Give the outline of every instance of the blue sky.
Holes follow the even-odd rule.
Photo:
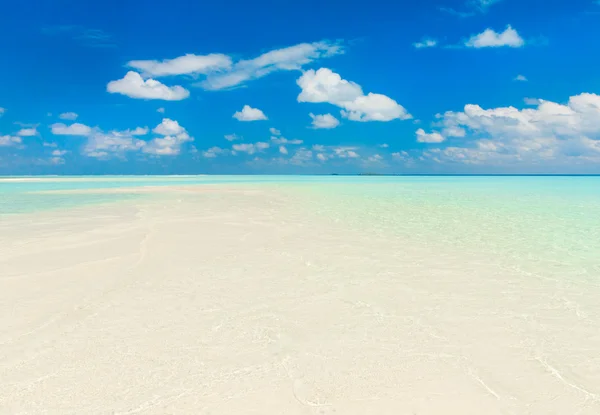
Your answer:
[[[594,0],[490,0],[398,2],[389,1],[257,1],[205,2],[173,0],[169,2],[26,0],[5,5],[0,33],[0,174],[145,174],[246,173],[600,173],[600,4]]]

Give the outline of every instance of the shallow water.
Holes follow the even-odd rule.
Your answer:
[[[0,364],[1,406],[32,412],[54,408],[56,413],[99,413],[101,408],[127,414],[148,407],[147,413],[307,413],[382,414],[413,413],[448,414],[597,414],[600,410],[600,260],[600,178],[594,177],[208,177],[72,178],[0,183],[4,219],[0,228],[0,309],[0,354],[8,357]],[[160,186],[148,192],[135,192],[141,186]],[[132,189],[114,194],[116,188]]]

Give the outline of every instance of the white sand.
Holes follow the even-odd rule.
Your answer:
[[[547,293],[543,282],[527,284],[492,266],[491,259],[458,257],[454,252],[429,252],[427,247],[408,246],[402,240],[356,232],[341,224],[311,216],[285,192],[220,187],[225,191],[162,193],[160,202],[138,201],[22,217],[0,222],[0,413],[89,414],[480,414],[600,414],[600,327],[596,308],[587,311],[564,305],[564,296],[578,294],[570,291]]]

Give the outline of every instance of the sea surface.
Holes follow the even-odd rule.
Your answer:
[[[541,273],[548,278],[577,279],[600,285],[600,176],[88,176],[54,177],[0,178],[0,217],[136,199],[147,196],[136,192],[102,193],[102,189],[134,189],[145,186],[213,186],[221,184],[275,187],[299,195],[308,209],[349,226],[383,234],[391,234],[439,249],[463,249],[491,257],[502,256],[514,260],[523,272]],[[77,192],[80,190],[96,190],[92,192]]]
[[[267,186],[298,195],[308,210],[365,231],[398,236],[441,250],[465,249],[491,258],[498,256],[513,259],[521,271],[564,280],[573,278],[600,285],[600,176],[101,176],[75,177],[55,177],[0,178],[0,217],[130,200],[148,196],[136,192],[102,193],[102,189],[134,189],[146,186],[203,186],[228,185]],[[92,192],[77,192],[81,190],[96,190]]]

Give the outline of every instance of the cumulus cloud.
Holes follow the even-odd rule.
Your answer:
[[[499,47],[509,47],[518,48],[524,46],[525,42],[515,29],[514,30],[509,24],[504,31],[500,33],[498,33],[489,28],[483,32],[473,36],[465,42],[465,46],[472,48]]]
[[[169,87],[153,79],[148,79],[144,80],[140,74],[130,70],[122,79],[112,81],[107,84],[107,91],[110,93],[116,93],[137,99],[152,99],[172,101],[176,101],[185,99],[189,97],[189,91],[180,86]]]
[[[113,157],[123,158],[125,153],[140,150],[146,145],[145,141],[138,139],[131,135],[116,131],[107,132],[95,131],[88,139],[82,150],[83,154],[89,157],[101,159],[107,159]]]
[[[518,75],[513,79],[516,81],[518,81],[525,82],[529,80],[524,76],[520,74]]]
[[[44,142],[42,143],[44,147],[56,148],[57,146],[57,144],[53,142]]]
[[[310,43],[304,43],[267,52],[253,59],[243,60],[238,61],[228,70],[210,73],[205,80],[197,84],[205,89],[212,90],[216,90],[230,88],[238,86],[250,80],[260,78],[277,71],[299,70],[305,65],[319,59],[328,57],[343,53],[343,49],[340,45],[325,41]]]
[[[429,38],[424,38],[419,42],[413,43],[413,46],[418,49],[425,48],[429,48],[436,47],[438,43],[439,42],[435,39]]]
[[[288,153],[288,151],[286,147],[284,146],[280,146],[279,148],[279,152],[282,154],[287,155]]]
[[[311,112],[309,115],[312,119],[312,128],[317,129],[331,129],[336,128],[340,124],[339,120],[332,115],[328,113],[329,114],[316,115]]]
[[[366,158],[365,162],[368,164],[381,164],[383,161],[383,157],[377,153]]]
[[[64,164],[66,160],[62,157],[69,152],[65,150],[58,150],[58,149],[51,152],[52,156],[50,159],[50,163],[55,165]]]
[[[91,132],[85,145],[82,152],[85,156],[101,159],[106,159],[115,157],[120,158],[124,158],[126,153],[135,152],[158,156],[172,156],[180,154],[182,145],[185,143],[194,140],[181,125],[176,121],[166,118],[151,131],[158,136],[148,141],[137,137],[148,134],[149,130],[147,127],[141,127],[120,131],[114,131],[104,132],[98,129]]]
[[[27,137],[36,136],[38,133],[36,126],[31,128],[24,128],[18,131],[17,135],[23,137]]]
[[[435,161],[450,161],[471,164],[540,163],[547,164],[552,161],[565,164],[600,163],[600,96],[589,92],[569,97],[568,102],[564,104],[543,100],[531,103],[535,108],[518,109],[514,107],[504,107],[485,109],[475,104],[467,104],[462,112],[449,111],[439,115],[440,125],[449,130],[460,129],[468,133],[468,139],[463,146],[453,146],[429,150],[423,154]]]
[[[92,128],[86,125],[79,123],[74,123],[68,126],[63,123],[56,123],[51,125],[51,130],[52,134],[57,135],[87,136],[92,133]]]
[[[220,155],[229,153],[229,150],[214,146],[202,152],[203,157],[208,158],[215,158]]]
[[[285,144],[298,145],[303,143],[303,140],[295,139],[288,139],[284,137],[279,136],[273,136],[272,135],[271,140],[274,144],[280,145],[278,144]]]
[[[64,150],[55,150],[50,153],[54,156],[61,156],[65,155],[68,151]]]
[[[154,133],[166,136],[169,135],[173,135],[180,134],[186,130],[176,121],[168,118],[164,118],[159,125],[156,126],[153,130]]]
[[[233,141],[241,139],[243,137],[241,137],[236,134],[229,134],[224,136],[224,138],[228,141]]]
[[[396,119],[408,119],[413,117],[400,105],[394,100],[384,95],[372,93],[365,95],[359,85],[353,82],[342,79],[340,75],[326,68],[321,68],[317,71],[311,70],[306,71],[296,82],[302,90],[297,98],[299,102],[329,103],[340,107],[342,116],[353,121],[390,121]]]
[[[22,143],[22,139],[21,138],[16,136],[4,135],[5,136],[0,136],[0,147],[7,147],[20,145]]]
[[[182,143],[194,140],[185,132],[182,133],[155,138],[145,144],[142,148],[142,152],[153,155],[161,156],[166,155],[170,156],[180,154]]]
[[[270,128],[269,130],[272,135],[278,136],[281,135],[281,131],[276,129],[276,128],[271,127],[273,128]]]
[[[305,165],[311,162],[313,158],[313,153],[312,151],[305,148],[299,148],[289,160],[289,164],[300,166]]]
[[[198,55],[190,54],[171,59],[166,59],[161,61],[155,60],[133,60],[127,63],[127,66],[135,69],[141,72],[144,77],[158,77],[189,74],[207,74],[214,71],[220,71],[230,68],[232,64],[232,60],[229,56],[221,54]]]
[[[386,143],[382,143],[384,144],[380,144],[379,147],[382,148],[387,148],[390,146]]]
[[[159,107],[156,111],[159,113],[164,114],[165,112],[165,108],[161,107]]]
[[[149,130],[147,127],[136,127],[135,129],[131,130],[127,130],[128,133],[135,136],[144,135],[148,134]]]
[[[242,110],[234,113],[233,118],[237,119],[237,120],[246,122],[250,121],[267,120],[267,116],[259,109],[250,107],[250,106],[245,104]]]
[[[392,153],[392,157],[395,161],[396,160],[406,161],[410,159],[410,156],[408,152],[404,151],[399,151],[401,152],[396,152]]]
[[[342,146],[338,146],[336,147],[332,147],[333,152],[337,158],[358,158],[361,156],[355,151],[359,148],[356,147]]]
[[[423,143],[440,143],[444,141],[445,141],[445,137],[444,137],[439,133],[437,132],[427,133],[422,129],[418,129],[416,132],[417,137],[417,141]]]
[[[251,155],[264,150],[270,147],[270,144],[266,142],[259,142],[255,143],[234,144],[232,147],[233,150],[239,152],[243,152]]]
[[[59,115],[59,118],[63,120],[73,121],[77,119],[78,118],[78,114],[73,112],[66,112]]]

